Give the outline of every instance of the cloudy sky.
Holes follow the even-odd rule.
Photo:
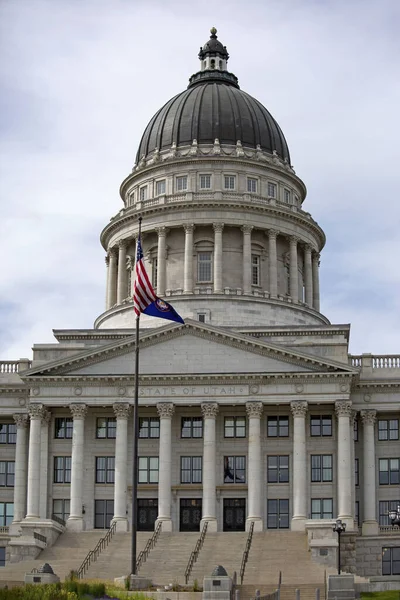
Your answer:
[[[400,125],[399,32],[400,4],[398,0],[257,0],[202,3],[186,0],[0,0],[1,114],[0,167],[0,360],[31,356],[31,344],[52,341],[52,328],[89,328],[104,309],[105,277],[104,252],[99,243],[99,231],[122,206],[118,191],[120,182],[131,170],[141,133],[154,112],[168,99],[185,88],[189,76],[198,69],[197,49],[208,39],[210,26],[218,27],[218,36],[230,52],[229,69],[237,75],[242,88],[265,104],[282,127],[288,141],[295,170],[309,188],[305,207],[325,230],[328,240],[321,259],[322,312],[334,323],[352,323],[350,348],[353,353],[400,354]]]

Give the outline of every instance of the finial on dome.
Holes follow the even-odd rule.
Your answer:
[[[216,38],[217,30],[215,27],[212,27],[210,30],[211,36],[212,38]]]

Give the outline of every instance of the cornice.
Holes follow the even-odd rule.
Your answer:
[[[369,382],[361,381],[357,382],[354,386],[354,391],[360,391],[360,392],[369,390],[373,389],[377,392],[384,392],[389,389],[400,390],[400,380],[389,381],[391,380],[385,381],[379,380],[377,381],[367,381]]]

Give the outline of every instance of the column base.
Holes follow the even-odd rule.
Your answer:
[[[211,533],[213,533],[217,532],[218,528],[218,524],[216,518],[214,517],[206,517],[201,519],[200,526],[200,532],[207,521],[208,524],[207,529],[207,533],[213,532]]]
[[[301,532],[305,531],[306,517],[293,517],[291,521],[291,528],[289,528],[293,531],[301,531]]]
[[[378,535],[379,533],[379,526],[377,521],[375,520],[371,520],[367,521],[362,522],[362,536],[371,536]]]
[[[172,520],[171,518],[157,518],[155,525],[156,528],[159,522],[160,524],[161,522],[161,532],[171,532],[173,531]]]
[[[116,528],[116,532],[128,532],[129,530],[129,524],[127,518],[121,517],[116,517],[112,519],[111,524],[112,526],[115,522]]]
[[[259,517],[248,517],[246,520],[246,531],[250,531],[251,522],[254,522],[254,527],[253,531],[256,532],[262,532],[263,530],[263,520]]]
[[[66,523],[66,526],[67,530],[77,532],[83,531],[86,529],[85,524],[85,523],[82,517],[69,517]]]

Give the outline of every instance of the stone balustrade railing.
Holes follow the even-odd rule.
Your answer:
[[[0,373],[17,373],[20,371],[28,369],[31,365],[31,361],[27,360],[15,360],[13,361],[0,361]]]
[[[349,363],[351,366],[364,369],[364,368],[381,369],[400,369],[400,355],[377,355],[366,354],[362,355],[349,355]]]
[[[3,534],[8,535],[9,533],[9,526],[0,526],[0,534]]]

